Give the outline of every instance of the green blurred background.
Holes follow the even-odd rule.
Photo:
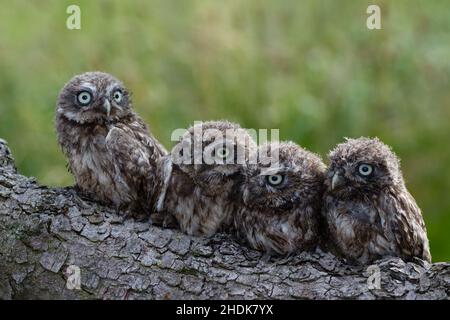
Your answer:
[[[185,128],[195,120],[227,118],[238,122],[248,128],[279,128],[281,138],[292,140],[323,155],[344,137],[377,136],[392,146],[401,158],[407,185],[423,210],[429,233],[434,261],[450,261],[450,93],[450,2],[437,0],[353,1],[274,1],[249,0],[205,1],[8,1],[0,0],[0,136],[8,141],[22,173],[37,177],[41,183],[56,186],[72,185],[73,180],[65,168],[65,161],[56,143],[54,124],[55,99],[61,87],[75,74],[90,70],[103,70],[116,75],[133,91],[135,109],[149,124],[153,133],[170,148],[170,132],[176,128]],[[378,4],[382,11],[382,30],[368,30],[366,9],[369,4]],[[82,30],[68,30],[66,9],[71,3],[81,6]]]

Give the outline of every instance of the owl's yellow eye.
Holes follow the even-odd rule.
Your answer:
[[[120,90],[116,90],[113,95],[113,100],[114,98],[115,102],[120,103],[122,101],[123,95],[121,91]]]
[[[77,99],[80,104],[84,106],[88,105],[91,102],[92,98],[92,94],[88,91],[82,91],[77,95]]]
[[[360,164],[358,167],[358,171],[361,176],[367,176],[371,175],[373,171],[373,167],[371,165],[367,164]]]
[[[267,178],[266,177],[268,183],[274,186],[279,185],[283,182],[284,178],[284,176],[283,176],[279,174],[275,175],[268,175]]]
[[[219,158],[224,159],[226,159],[229,155],[230,152],[229,151],[227,147],[223,147],[216,150],[216,154]]]

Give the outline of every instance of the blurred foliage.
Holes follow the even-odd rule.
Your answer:
[[[187,127],[195,120],[228,118],[248,128],[280,128],[281,138],[292,140],[323,155],[344,137],[377,136],[392,146],[401,158],[407,185],[423,210],[428,228],[434,261],[450,260],[450,124],[450,3],[438,0],[354,1],[314,0],[308,1],[214,0],[172,1],[10,1],[0,0],[0,137],[8,140],[20,171],[50,185],[67,185],[73,183],[55,139],[54,118],[55,99],[62,85],[75,74],[90,70],[102,70],[117,75],[134,93],[134,104],[137,111],[150,125],[152,132],[170,148],[170,134],[173,129]],[[366,9],[369,4],[379,4],[382,11],[382,31],[366,29]],[[66,6],[75,3],[81,6],[82,30],[66,29]]]

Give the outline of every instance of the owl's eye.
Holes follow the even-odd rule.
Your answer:
[[[283,176],[279,174],[275,175],[269,175],[266,177],[267,181],[269,184],[274,186],[279,185],[283,182],[284,178],[284,176]]]
[[[80,104],[84,106],[88,105],[91,102],[92,98],[92,94],[90,92],[86,91],[82,91],[77,95],[77,99]]]
[[[220,148],[216,150],[216,154],[219,158],[224,159],[226,159],[228,156],[230,152],[229,151],[227,147],[223,147],[221,148]]]
[[[358,167],[358,173],[362,176],[367,176],[371,175],[373,171],[373,167],[371,165],[367,164],[360,164]]]
[[[115,102],[119,103],[121,102],[123,97],[123,93],[119,90],[116,90],[113,94],[113,98],[115,101]]]

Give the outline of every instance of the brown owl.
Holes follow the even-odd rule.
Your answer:
[[[75,178],[77,187],[85,194],[95,200],[112,205],[117,209],[125,209],[133,213],[149,213],[155,193],[156,163],[159,158],[167,153],[164,148],[149,132],[145,123],[132,109],[130,94],[120,81],[110,74],[99,72],[88,72],[72,78],[62,89],[58,98],[56,113],[56,125],[58,141],[69,161],[69,168]]]
[[[245,170],[245,179],[241,186],[242,203],[239,207],[234,218],[234,225],[238,238],[253,248],[269,254],[284,254],[313,249],[318,243],[318,232],[323,185],[326,167],[318,156],[300,147],[292,142],[284,142],[263,145],[258,148],[259,159],[258,164],[248,166]],[[279,159],[274,165],[260,159],[264,155]]]
[[[160,160],[164,185],[158,201],[157,211],[167,217],[173,217],[182,231],[188,234],[197,236],[201,235],[210,236],[217,232],[228,229],[232,224],[232,214],[236,207],[238,194],[238,186],[242,178],[242,168],[247,165],[251,150],[256,149],[256,144],[250,135],[237,124],[225,121],[210,121],[196,124],[187,130],[172,150],[171,154]]]
[[[400,168],[399,160],[390,148],[377,139],[362,138],[348,139],[329,153],[330,164],[325,182],[326,191],[324,195],[323,212],[327,222],[331,243],[336,251],[351,262],[368,263],[383,257],[396,256],[408,260],[417,257],[427,261],[431,261],[426,229],[420,210],[415,201],[406,188]]]

